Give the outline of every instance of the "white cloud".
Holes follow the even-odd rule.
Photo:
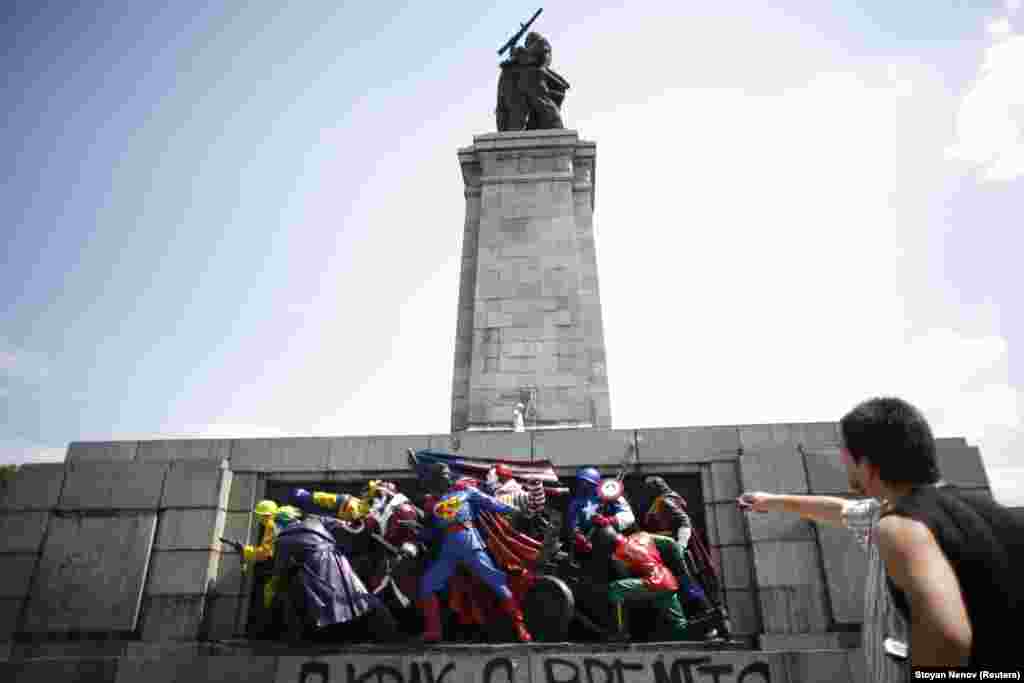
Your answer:
[[[1003,19],[989,25],[989,30],[997,41],[988,47],[976,81],[962,98],[956,121],[957,140],[947,151],[947,158],[967,162],[976,166],[981,179],[987,181],[1006,181],[1024,176],[1024,35],[1013,33],[1008,20]]]
[[[991,21],[986,27],[988,32],[996,39],[1000,39],[1009,35],[1013,32],[1013,30],[1008,18],[1002,18]]]
[[[1012,15],[1020,9],[1022,5],[1022,0],[1006,0],[1005,4],[1008,12]]]

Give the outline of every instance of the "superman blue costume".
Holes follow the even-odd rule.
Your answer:
[[[478,531],[476,525],[482,512],[518,514],[516,509],[506,505],[470,486],[453,486],[449,468],[443,464],[431,464],[427,474],[427,487],[439,496],[428,512],[430,525],[425,531],[427,541],[437,541],[440,545],[439,557],[431,565],[421,579],[419,605],[424,614],[425,622],[424,640],[430,642],[441,641],[440,602],[438,597],[460,564],[490,587],[498,597],[500,610],[512,619],[518,639],[522,642],[530,642],[532,638],[526,627],[518,601],[509,587],[507,574],[496,565]]]

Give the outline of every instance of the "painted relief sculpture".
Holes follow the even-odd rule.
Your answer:
[[[649,477],[644,481],[650,502],[640,530],[623,485],[636,457],[624,459],[617,477],[603,478],[596,467],[583,467],[576,471],[576,490],[563,521],[560,502],[567,493],[549,461],[488,460],[427,449],[408,453],[410,467],[427,492],[419,507],[393,482],[372,479],[355,493],[291,490],[285,507],[268,500],[256,505],[260,542],[257,546],[236,545],[246,562],[273,566],[264,591],[265,605],[282,621],[289,638],[333,641],[393,641],[411,638],[432,644],[446,639],[502,641],[630,640],[705,640],[725,634],[725,612],[710,599],[715,576],[699,534],[695,533],[683,499],[661,478]]]

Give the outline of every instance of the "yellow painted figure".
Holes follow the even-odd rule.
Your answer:
[[[273,500],[262,500],[256,505],[254,512],[261,528],[261,539],[258,546],[246,545],[243,549],[243,554],[245,565],[270,559],[273,555],[273,544],[276,533],[274,518],[278,511],[278,505]]]

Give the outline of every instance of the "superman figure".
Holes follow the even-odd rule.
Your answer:
[[[460,565],[486,584],[497,595],[501,611],[511,618],[520,642],[530,642],[532,637],[527,628],[518,602],[508,584],[507,574],[495,564],[476,527],[481,511],[517,515],[517,510],[481,492],[474,486],[454,484],[449,466],[443,464],[430,464],[426,469],[424,483],[429,491],[437,496],[436,501],[427,510],[430,526],[425,529],[427,540],[436,540],[440,547],[438,558],[431,564],[421,579],[419,606],[423,612],[425,621],[424,641],[437,643],[442,638],[439,593],[445,588],[449,580]]]

